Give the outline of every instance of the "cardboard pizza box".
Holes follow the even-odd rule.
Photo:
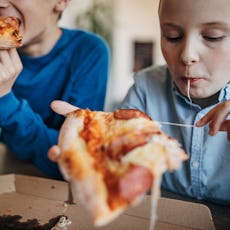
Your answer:
[[[3,220],[11,221],[16,225],[32,226],[39,225],[41,229],[50,229],[53,224],[58,220],[60,215],[65,215],[73,222],[68,226],[68,230],[89,230],[93,229],[112,230],[126,230],[130,229],[135,230],[142,230],[149,229],[150,215],[150,201],[151,197],[146,196],[143,202],[137,206],[129,209],[123,214],[107,226],[94,228],[91,217],[88,212],[77,203],[69,205],[65,203],[69,197],[69,190],[66,182],[36,177],[11,174],[6,175],[0,175],[0,225]],[[158,205],[158,218],[154,230],[164,230],[211,229],[215,229],[210,211],[205,205],[165,198],[160,198]]]

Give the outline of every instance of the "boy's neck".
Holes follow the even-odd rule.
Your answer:
[[[202,108],[204,108],[217,103],[218,102],[219,94],[221,92],[217,92],[217,93],[209,97],[205,98],[192,98],[192,102],[197,104]]]
[[[54,46],[60,37],[62,32],[60,28],[56,27],[53,31],[49,31],[48,34],[41,35],[39,38],[37,38],[28,44],[23,45],[20,49],[19,47],[20,52],[24,54],[25,55],[32,57],[38,57],[46,54],[50,52],[50,51]]]

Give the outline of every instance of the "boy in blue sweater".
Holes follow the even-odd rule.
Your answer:
[[[58,22],[64,9],[68,6],[69,0],[2,0],[0,3],[0,17],[13,16],[20,19],[20,32],[23,37],[23,46],[18,49],[0,50],[0,113],[1,141],[5,143],[12,152],[16,154],[19,158],[32,162],[47,175],[54,178],[62,178],[56,165],[47,158],[47,152],[51,145],[56,145],[60,126],[63,122],[63,118],[53,112],[50,108],[50,102],[56,99],[60,99],[82,108],[89,108],[93,110],[102,110],[104,105],[108,72],[109,60],[109,54],[107,45],[101,38],[93,34],[79,30],[69,30],[58,27]]]

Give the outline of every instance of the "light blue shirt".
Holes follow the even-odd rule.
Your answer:
[[[230,142],[227,141],[227,132],[219,132],[214,136],[210,136],[208,133],[209,130],[208,125],[200,128],[179,127],[167,125],[162,125],[162,130],[167,134],[178,140],[181,144],[182,148],[186,151],[189,157],[188,161],[184,162],[182,168],[172,173],[168,172],[163,175],[162,188],[184,195],[192,197],[230,205]],[[174,85],[169,72],[166,66],[161,66],[157,67],[150,67],[136,74],[134,78],[135,82],[129,91],[121,106],[123,108],[133,108],[138,109],[148,114],[153,120],[195,125],[197,121],[205,115],[214,105],[202,109],[199,105],[191,103],[188,98],[180,94]],[[221,90],[219,97],[219,102],[225,101],[230,99],[230,83]]]

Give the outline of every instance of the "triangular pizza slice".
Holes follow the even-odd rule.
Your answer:
[[[140,111],[131,109],[121,109],[114,112],[103,112],[78,109],[68,115],[61,129],[58,144],[61,150],[61,152],[58,162],[65,179],[71,182],[74,193],[82,204],[92,213],[95,226],[101,226],[107,224],[129,207],[138,203],[151,188],[153,195],[153,211],[152,215],[154,215],[155,209],[160,192],[160,183],[162,175],[165,171],[179,169],[183,161],[187,159],[187,156],[176,140],[163,133],[159,128],[159,124]]]

